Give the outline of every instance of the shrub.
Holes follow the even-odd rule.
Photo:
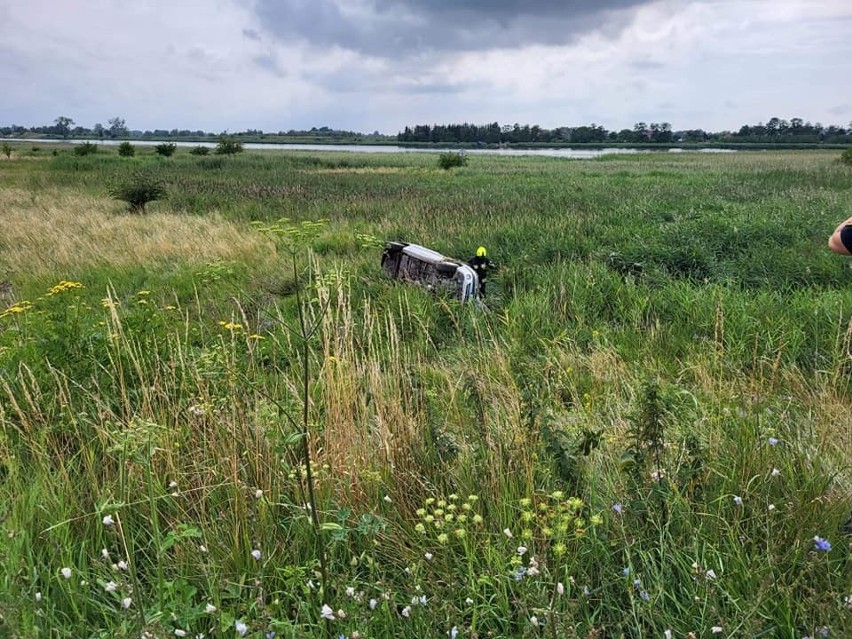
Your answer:
[[[221,155],[232,155],[243,151],[243,144],[231,138],[221,137],[214,153]]]
[[[852,147],[848,147],[841,155],[841,161],[846,164],[852,166]]]
[[[110,189],[109,194],[115,199],[126,202],[129,206],[129,213],[145,214],[145,204],[164,198],[166,191],[165,185],[158,179],[152,176],[140,173],[134,173],[128,182]]]
[[[209,154],[210,149],[205,146],[197,146],[190,150],[191,154],[199,156],[204,156]]]
[[[2,150],[5,155],[6,155],[7,159],[10,159],[12,151],[12,146],[8,143],[4,143],[2,146]]]
[[[170,157],[175,153],[176,147],[176,143],[161,143],[154,147],[157,154],[164,157]]]
[[[135,154],[135,147],[129,142],[125,141],[118,145],[118,152],[119,156],[124,157],[133,157]]]
[[[80,156],[86,156],[98,153],[98,149],[97,145],[89,142],[85,142],[73,148],[75,155]]]
[[[454,167],[459,167],[467,165],[467,156],[463,153],[448,152],[440,154],[438,161],[438,166],[445,170],[449,170]]]

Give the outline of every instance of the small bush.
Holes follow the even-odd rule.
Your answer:
[[[99,151],[97,145],[89,142],[85,142],[73,148],[75,155],[80,156],[86,156],[95,154]]]
[[[447,153],[443,153],[439,156],[438,163],[439,167],[445,170],[449,170],[454,167],[459,167],[467,165],[467,157],[462,153],[449,152]]]
[[[852,166],[852,147],[848,147],[841,155],[841,161],[845,164]]]
[[[129,142],[125,141],[118,145],[118,152],[119,156],[124,157],[133,157],[135,154],[135,147]]]
[[[10,159],[12,151],[12,146],[8,143],[4,143],[2,146],[2,152],[6,155],[7,159]]]
[[[232,155],[243,151],[243,144],[231,138],[221,137],[214,153],[221,155]]]
[[[154,147],[157,154],[164,157],[168,157],[172,156],[175,152],[177,147],[175,143],[161,143]]]
[[[146,204],[164,198],[166,194],[165,185],[158,179],[150,175],[135,173],[128,182],[110,189],[109,193],[114,199],[126,202],[129,206],[129,213],[144,214]]]
[[[208,155],[210,151],[209,147],[203,146],[196,146],[189,151],[191,155],[203,156]]]

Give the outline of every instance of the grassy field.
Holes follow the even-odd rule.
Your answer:
[[[581,638],[848,637],[852,614],[852,260],[828,253],[826,237],[852,210],[852,173],[835,152],[651,153],[583,160],[473,156],[466,167],[442,172],[433,154],[246,153],[233,157],[155,156],[149,148],[122,159],[111,149],[86,157],[27,144],[0,163],[0,638],[49,637],[576,637]],[[382,242],[391,238],[419,242],[452,256],[469,257],[482,244],[497,265],[485,304],[466,305],[384,278],[379,269]],[[142,175],[164,182],[168,195],[137,216],[109,196],[110,189]]]

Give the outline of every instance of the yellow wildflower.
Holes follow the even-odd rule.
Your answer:
[[[21,301],[11,306],[5,310],[0,314],[0,318],[5,317],[11,315],[19,314],[23,313],[32,308],[32,303],[28,301]]]
[[[54,286],[48,291],[47,296],[55,295],[69,290],[74,289],[84,288],[83,284],[79,282],[70,281],[62,280],[58,284]]]

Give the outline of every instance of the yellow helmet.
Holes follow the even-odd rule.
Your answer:
[[[476,255],[478,257],[486,257],[487,252],[486,251],[485,247],[481,246],[477,248]]]

